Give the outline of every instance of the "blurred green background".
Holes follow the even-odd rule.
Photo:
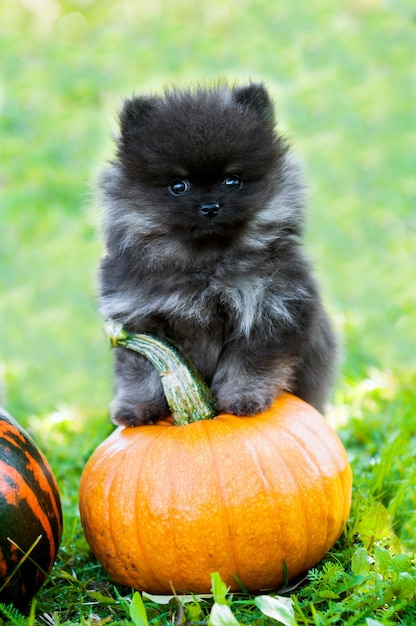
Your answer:
[[[415,260],[416,256],[415,163],[415,6],[408,1],[348,0],[335,3],[330,0],[212,0],[208,2],[149,0],[2,0],[0,7],[0,188],[0,368],[4,404],[23,424],[69,420],[76,429],[88,433],[88,422],[106,424],[112,390],[111,355],[95,304],[95,275],[102,248],[98,231],[99,213],[92,199],[91,182],[114,149],[111,136],[117,128],[117,113],[123,98],[135,92],[159,90],[166,85],[227,77],[230,81],[263,80],[275,99],[279,127],[288,135],[304,163],[310,186],[310,207],[306,244],[344,344],[344,357],[334,403],[341,408],[350,387],[396,384],[416,377]]]

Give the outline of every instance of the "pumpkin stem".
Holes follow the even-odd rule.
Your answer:
[[[216,402],[206,383],[190,361],[180,354],[177,348],[172,346],[150,334],[142,334],[132,333],[124,329],[120,323],[109,321],[105,327],[112,347],[123,347],[134,351],[148,359],[156,368],[160,376],[165,396],[175,424],[182,425],[199,420],[212,419],[216,414]]]

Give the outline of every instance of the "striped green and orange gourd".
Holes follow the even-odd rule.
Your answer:
[[[62,513],[60,497],[56,481],[48,462],[43,454],[30,436],[13,417],[0,408],[0,602],[13,604],[19,608],[25,607],[38,591],[52,569],[62,536]]]

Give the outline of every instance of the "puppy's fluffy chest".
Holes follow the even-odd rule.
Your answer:
[[[222,313],[235,322],[233,324],[236,333],[248,334],[255,321],[261,313],[271,277],[247,271],[236,262],[231,270],[228,265],[218,264],[197,264],[180,269],[172,267],[144,273],[120,286],[116,294],[108,293],[101,298],[101,311],[107,317],[121,319],[124,323],[132,324],[139,329],[153,318],[172,318],[207,327],[211,325]]]

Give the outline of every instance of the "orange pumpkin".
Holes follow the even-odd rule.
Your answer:
[[[211,586],[210,575],[215,570],[233,591],[239,588],[238,580],[251,592],[280,586],[287,577],[292,578],[319,562],[341,534],[349,514],[351,497],[351,472],[346,453],[338,437],[319,413],[309,405],[292,395],[283,394],[267,412],[250,417],[219,415],[213,419],[178,425],[166,420],[156,424],[127,428],[119,427],[95,450],[84,469],[80,486],[80,512],[86,538],[93,552],[116,582],[154,593],[171,593],[172,587],[177,591],[208,592]]]

